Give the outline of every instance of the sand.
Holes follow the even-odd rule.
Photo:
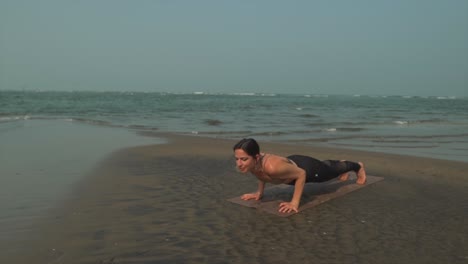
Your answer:
[[[320,159],[346,159],[364,162],[369,174],[385,177],[383,181],[286,218],[280,217],[230,203],[226,199],[257,189],[255,177],[236,173],[231,147],[235,141],[166,134],[156,134],[169,139],[169,144],[128,148],[116,152],[100,163],[60,207],[53,210],[48,218],[37,225],[37,232],[33,234],[23,254],[9,259],[10,263],[468,263],[468,185],[467,176],[468,163],[369,152],[261,142],[264,151],[281,155],[296,154],[310,155]]]
[[[357,176],[354,173],[353,177],[349,177],[347,181],[342,181],[337,178],[325,182],[317,183],[306,183],[304,187],[300,205],[297,212],[293,211],[286,213],[278,210],[280,204],[286,201],[290,201],[295,189],[294,185],[280,184],[265,188],[262,199],[258,200],[253,199],[249,200],[242,199],[242,195],[230,198],[227,200],[233,203],[253,208],[282,217],[288,217],[305,210],[313,208],[323,203],[343,196],[351,192],[359,190],[363,188],[368,187],[375,183],[382,181],[384,178],[367,174],[366,179],[366,184],[357,184],[356,181]]]

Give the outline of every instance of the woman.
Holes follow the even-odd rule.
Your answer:
[[[259,179],[257,192],[245,194],[240,197],[244,200],[249,200],[251,199],[260,200],[263,195],[265,183],[280,184],[284,183],[295,186],[292,201],[280,203],[279,208],[279,212],[288,213],[293,211],[297,212],[304,187],[306,182],[321,182],[330,180],[337,177],[344,181],[348,179],[350,171],[354,171],[357,175],[357,184],[364,184],[366,180],[366,175],[363,164],[359,162],[328,160],[321,161],[308,156],[296,155],[285,157],[260,152],[260,148],[257,142],[251,138],[240,140],[233,148],[236,161],[236,166],[240,172],[245,173],[249,172],[255,175]]]

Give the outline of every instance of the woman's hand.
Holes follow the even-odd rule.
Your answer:
[[[261,199],[263,195],[261,193],[257,192],[255,193],[250,193],[242,195],[241,198],[243,200],[250,200],[254,199],[255,200],[259,200]]]
[[[297,213],[298,211],[298,205],[294,203],[290,202],[282,202],[284,203],[280,203],[279,208],[279,212],[284,213],[289,213],[293,211]]]

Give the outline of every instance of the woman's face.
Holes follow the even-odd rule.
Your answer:
[[[236,166],[239,171],[243,173],[246,173],[253,170],[255,168],[256,164],[256,159],[253,157],[248,155],[244,150],[240,149],[236,149],[234,152],[236,162]]]

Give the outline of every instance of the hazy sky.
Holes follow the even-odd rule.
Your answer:
[[[316,1],[194,0],[0,0],[0,90],[22,89],[61,90],[121,90],[134,91],[303,93],[314,94],[380,94],[468,96],[468,0],[320,0]]]

